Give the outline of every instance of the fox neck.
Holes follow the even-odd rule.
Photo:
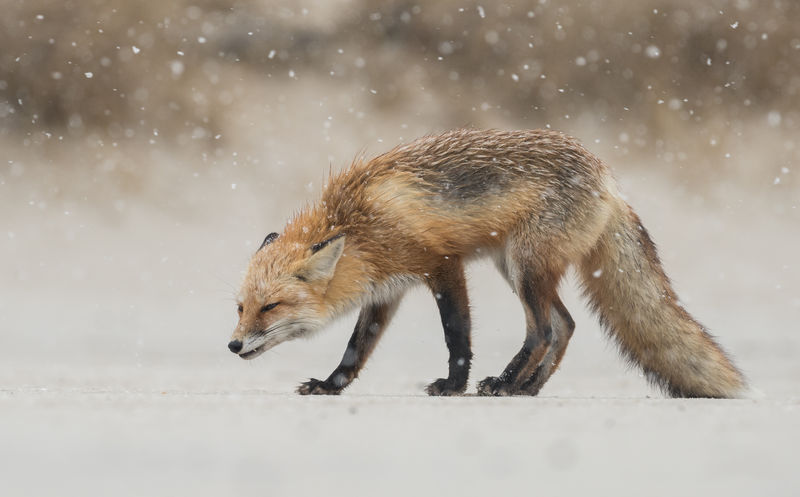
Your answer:
[[[369,288],[371,284],[370,269],[353,250],[346,249],[338,262],[334,275],[328,283],[324,296],[328,313],[328,318],[331,320],[358,307],[369,299]]]

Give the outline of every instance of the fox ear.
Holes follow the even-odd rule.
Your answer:
[[[324,279],[330,279],[333,275],[338,261],[343,252],[345,242],[345,238],[344,234],[339,234],[329,239],[311,246],[312,255],[306,261],[302,268],[297,272],[296,276],[305,281],[312,281]]]
[[[267,245],[271,243],[276,239],[278,238],[279,234],[275,232],[271,232],[273,233],[270,233],[266,236],[258,250],[260,250],[266,246]]]

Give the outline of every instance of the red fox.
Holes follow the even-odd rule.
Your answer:
[[[465,393],[472,358],[469,307],[463,264],[478,257],[491,257],[522,303],[527,323],[524,344],[501,374],[478,382],[478,395],[536,395],[559,365],[576,325],[556,292],[567,267],[576,266],[591,306],[626,358],[640,366],[651,381],[673,397],[735,397],[743,391],[745,379],[710,335],[682,308],[660,263],[655,246],[634,211],[622,199],[606,165],[569,136],[550,130],[509,131],[461,129],[414,140],[368,161],[359,161],[329,179],[318,202],[296,214],[281,234],[270,233],[251,259],[238,301],[239,322],[227,347],[244,359],[252,359],[279,343],[311,334],[342,314],[360,307],[357,323],[339,365],[326,380],[311,379],[297,387],[300,394],[340,394],[358,375],[390,321],[406,288],[421,282],[435,295],[449,352],[448,375],[426,386],[429,395],[459,395]]]

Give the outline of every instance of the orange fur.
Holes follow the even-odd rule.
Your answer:
[[[561,360],[575,324],[556,294],[559,281],[570,264],[579,267],[592,303],[628,358],[641,365],[651,378],[673,395],[726,397],[736,395],[745,384],[741,375],[700,325],[679,307],[650,240],[635,215],[619,195],[607,167],[572,138],[553,131],[497,131],[457,130],[422,138],[367,161],[360,161],[330,178],[319,201],[298,213],[276,239],[253,255],[241,293],[242,316],[232,339],[232,350],[249,358],[283,341],[316,331],[343,313],[360,306],[363,312],[341,364],[327,381],[314,380],[300,387],[300,393],[338,393],[357,375],[408,285],[426,283],[437,297],[450,353],[450,375],[430,385],[427,392],[442,395],[462,393],[471,358],[467,299],[463,276],[463,262],[482,256],[491,257],[522,300],[528,325],[526,342],[501,376],[488,378],[479,384],[479,393],[491,395],[536,394]],[[272,310],[262,310],[269,303],[279,304]]]

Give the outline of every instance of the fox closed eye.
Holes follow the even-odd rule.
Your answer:
[[[263,313],[267,312],[273,309],[281,303],[279,302],[275,302],[261,307],[260,312]],[[242,314],[243,310],[243,306],[242,304],[238,304],[237,309],[238,313]]]
[[[266,305],[264,305],[260,310],[261,314],[269,311],[273,309],[280,304],[280,302],[276,302]]]

